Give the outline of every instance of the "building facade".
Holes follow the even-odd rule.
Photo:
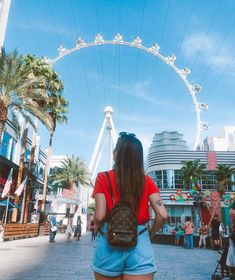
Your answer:
[[[9,114],[8,119],[3,132],[0,147],[0,196],[3,189],[9,173],[12,167],[13,169],[13,182],[11,186],[10,195],[12,202],[14,201],[14,192],[16,189],[16,184],[18,175],[20,159],[22,137],[23,129],[25,124],[23,119],[19,115],[19,121],[21,125],[21,131],[18,131],[16,125]],[[33,213],[35,204],[35,196],[36,192],[42,193],[45,165],[47,157],[40,145],[40,137],[36,135],[36,147],[33,172],[30,184],[31,191],[30,192],[29,218],[28,221],[30,221],[31,215]],[[29,159],[32,143],[32,141],[29,137],[27,140],[25,156],[25,162],[29,161]],[[19,206],[19,217],[21,210],[23,197],[23,193],[20,197]],[[0,207],[0,219],[3,217],[5,209],[4,207]],[[27,170],[24,170],[23,179],[27,174]],[[5,199],[0,198],[0,202]]]
[[[216,191],[216,184],[215,169],[218,164],[225,164],[229,165],[233,168],[235,168],[235,151],[193,151],[188,149],[186,143],[183,139],[183,135],[176,132],[166,132],[166,131],[154,136],[147,158],[147,174],[150,175],[156,184],[160,189],[162,197],[167,208],[169,216],[169,224],[175,224],[176,222],[180,222],[187,216],[192,216],[194,220],[197,218],[195,212],[194,201],[193,197],[186,198],[187,189],[185,191],[182,181],[181,173],[182,161],[189,161],[200,160],[200,163],[205,164],[206,168],[200,182],[201,187],[204,192],[208,191],[212,193]],[[222,215],[224,224],[229,223],[228,212],[228,208],[225,202],[222,201]],[[202,208],[202,218],[204,221],[208,221],[208,214],[206,209]],[[227,191],[227,195],[233,195],[235,191],[235,186],[230,186]],[[176,195],[185,197],[185,199],[171,199]],[[231,179],[235,182],[235,173]],[[210,204],[210,196],[206,199]]]
[[[224,127],[224,136],[216,137],[207,137],[204,141],[204,150],[217,151],[235,151],[235,126],[228,126]]]

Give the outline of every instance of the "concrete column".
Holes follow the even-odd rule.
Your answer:
[[[9,12],[11,1],[12,0],[0,0],[0,49],[4,44],[5,34],[7,25]]]

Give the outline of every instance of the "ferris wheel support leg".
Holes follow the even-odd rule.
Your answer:
[[[104,119],[101,130],[100,131],[95,147],[93,152],[89,166],[89,169],[92,174],[92,171],[95,163],[95,161],[97,157],[98,151],[101,143],[102,137],[104,133],[106,123],[106,119]]]
[[[113,152],[112,137],[112,129],[109,129],[108,134],[109,132],[109,169],[112,169],[113,156]]]
[[[117,135],[116,131],[112,118],[110,119],[111,129],[111,135],[113,143],[113,145],[116,145],[117,139]]]

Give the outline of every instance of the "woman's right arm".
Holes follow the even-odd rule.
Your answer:
[[[159,193],[154,193],[149,196],[149,201],[154,211],[155,215],[154,223],[152,225],[149,231],[150,235],[150,237],[153,237],[157,231],[161,228],[168,217],[167,211],[163,203]]]

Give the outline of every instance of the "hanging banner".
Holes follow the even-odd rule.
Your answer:
[[[216,191],[211,191],[210,198],[211,208],[211,212],[217,214],[219,218],[220,222],[221,220],[221,201],[220,194]]]
[[[208,167],[206,168],[209,170],[215,170],[217,166],[217,159],[216,152],[214,151],[208,151],[207,154]]]

